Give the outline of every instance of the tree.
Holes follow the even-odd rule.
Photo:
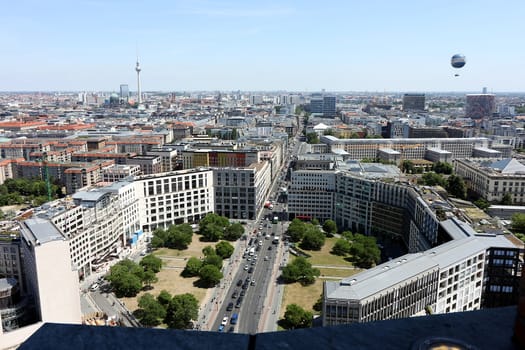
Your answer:
[[[491,204],[486,200],[483,198],[481,198],[473,202],[477,207],[483,210],[485,210],[489,208]]]
[[[213,265],[205,265],[200,269],[199,273],[200,281],[201,284],[208,287],[212,287],[218,284],[223,277],[222,273],[217,266]]]
[[[215,246],[215,250],[216,254],[224,259],[228,258],[232,255],[234,251],[234,247],[230,243],[225,241],[221,241]]]
[[[293,219],[289,226],[287,230],[287,234],[289,235],[291,241],[294,242],[299,242],[303,238],[305,230],[306,230],[306,224],[300,220],[298,219]]]
[[[444,174],[448,175],[452,174],[453,170],[453,168],[452,164],[445,162],[441,162],[437,161],[439,162],[434,163],[432,167],[432,170],[437,173],[440,174]]]
[[[296,304],[291,304],[286,307],[286,311],[284,315],[284,323],[288,329],[303,328],[307,328],[312,326],[313,314],[310,312],[305,310]]]
[[[335,221],[328,219],[330,220],[326,220],[323,224],[323,230],[328,233],[330,234],[334,234],[337,233],[337,225],[335,222]]]
[[[322,310],[323,298],[323,294],[320,295],[320,296],[314,304],[312,308],[314,311],[321,312]]]
[[[191,277],[198,276],[199,272],[203,265],[203,262],[199,259],[195,257],[190,257],[187,262],[185,269],[182,271],[181,275],[184,277]]]
[[[172,299],[172,295],[167,291],[166,290],[162,290],[157,297],[157,301],[165,308],[167,308],[169,304]]]
[[[209,246],[205,246],[202,250],[202,252],[205,257],[208,256],[212,255],[216,255],[215,250],[213,247],[208,245]]]
[[[306,134],[307,142],[307,143],[312,144],[316,144],[320,143],[319,138],[316,132],[311,132]]]
[[[208,255],[204,258],[203,263],[203,265],[212,265],[216,267],[220,270],[222,268],[223,262],[223,258],[219,256],[214,252],[214,254]]]
[[[502,205],[511,205],[513,204],[512,195],[509,193],[505,193],[502,198],[501,202],[499,203]]]
[[[243,235],[245,231],[243,226],[239,223],[234,223],[226,227],[223,233],[223,239],[230,241],[234,241],[238,239]]]
[[[167,231],[162,229],[163,228],[157,228],[153,233],[153,237],[151,243],[154,248],[159,248],[164,247],[168,237],[168,233]]]
[[[154,255],[153,254],[149,254],[142,258],[140,262],[139,263],[145,271],[151,270],[155,273],[161,272],[160,271],[162,267],[162,260]]]
[[[172,249],[177,249],[182,250],[187,249],[189,245],[192,241],[193,231],[190,225],[186,224],[180,225],[171,225],[168,229],[168,234],[165,240],[165,246]]]
[[[142,267],[130,260],[126,259],[118,263],[111,267],[110,272],[107,278],[110,282],[114,290],[117,297],[134,297],[141,290],[144,273]]]
[[[288,283],[299,282],[304,285],[306,285],[314,283],[317,276],[319,276],[320,272],[318,269],[312,267],[311,263],[307,259],[303,257],[297,257],[295,259],[282,269],[282,277],[284,281]]]
[[[315,226],[318,226],[320,224],[318,219],[314,218],[311,219],[311,224]]]
[[[308,250],[320,250],[324,244],[326,237],[317,227],[310,225],[304,234],[303,238],[301,242],[301,248]]]
[[[525,232],[525,214],[520,213],[516,213],[512,215],[511,220],[511,226],[513,231],[515,232],[524,234]]]
[[[136,314],[140,322],[143,326],[150,327],[158,326],[165,317],[166,315],[166,311],[162,304],[160,304],[151,294],[147,293],[139,298],[138,302],[139,310]]]
[[[209,224],[202,226],[201,225],[199,232],[201,233],[203,241],[214,242],[218,241],[223,238],[224,227],[222,227],[214,223],[209,223]]]
[[[164,321],[168,326],[169,328],[180,329],[184,329],[191,328],[191,320],[197,320],[198,316],[198,301],[192,294],[186,293],[187,294],[175,295],[170,302],[167,309],[166,314]]]
[[[466,198],[466,186],[463,180],[460,176],[454,175],[450,175],[447,182],[446,188],[447,192],[451,194],[451,195],[462,199]]]
[[[334,245],[331,252],[332,254],[341,256],[345,256],[349,254],[351,249],[351,245],[349,241],[345,239],[338,239]]]
[[[406,173],[414,173],[414,169],[415,169],[413,162],[409,160],[404,160],[401,164],[401,170]]]
[[[424,182],[425,185],[430,186],[437,186],[435,185],[443,186],[447,183],[446,182],[442,175],[434,172],[428,172],[424,174],[423,174],[421,178]]]
[[[351,245],[350,253],[352,257],[353,262],[358,266],[365,268],[369,268],[376,264],[380,261],[381,252],[377,245],[375,237],[362,235],[363,234],[355,234],[353,241]]]
[[[158,281],[158,279],[156,276],[155,272],[151,270],[145,270],[143,276],[142,281],[146,286],[150,287],[151,285],[152,284]]]

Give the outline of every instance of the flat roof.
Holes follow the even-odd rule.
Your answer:
[[[25,220],[22,224],[26,229],[22,229],[22,233],[25,238],[31,241],[35,244],[43,244],[47,242],[59,240],[64,240],[65,238],[52,222],[48,220],[37,217],[32,217]],[[27,237],[26,233],[29,233],[33,236]]]

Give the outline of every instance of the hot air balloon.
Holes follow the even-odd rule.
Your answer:
[[[465,56],[460,54],[454,54],[451,59],[451,63],[452,67],[457,69],[461,68],[465,66],[466,62]],[[459,74],[455,74],[456,77],[460,75]]]

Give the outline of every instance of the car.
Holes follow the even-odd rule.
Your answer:
[[[230,326],[228,330],[229,334],[230,333],[234,332],[234,326]]]
[[[269,257],[267,256],[265,256],[264,260],[267,261],[269,260]]]
[[[254,259],[251,263],[252,266],[256,265],[256,261]]]
[[[272,246],[270,246],[269,245],[268,250],[272,250]]]
[[[246,294],[245,290],[241,290],[240,295],[241,297],[245,296],[245,292]]]
[[[250,284],[251,284],[253,287],[256,283],[255,279],[252,279]]]
[[[249,270],[249,265],[245,265],[244,268],[245,272],[247,270]]]
[[[234,299],[238,297],[238,293],[239,294],[237,290],[235,290],[232,294],[232,298]]]
[[[235,306],[236,308],[240,308],[241,305],[243,300],[243,297],[239,297],[239,300],[238,298]]]
[[[264,245],[263,244],[263,242],[261,239],[258,244],[260,246]]]
[[[258,245],[255,250],[256,251],[260,251],[261,246]]]
[[[223,332],[224,328],[224,325],[221,324],[218,328],[218,332]]]
[[[235,325],[237,323],[238,319],[238,315],[239,314],[235,313],[233,314],[232,315],[230,320],[230,324]]]
[[[100,285],[98,283],[94,283],[90,286],[89,290],[90,288],[90,291],[95,291],[99,289]]]
[[[222,320],[221,325],[225,326],[226,324],[227,326],[228,320],[228,316],[224,316]]]
[[[254,269],[255,268],[251,267],[248,269],[248,273],[250,274],[253,273]]]
[[[249,255],[247,258],[247,261],[251,261],[251,257]]]
[[[243,282],[242,279],[240,279],[238,280],[236,285],[239,286],[241,286]]]
[[[242,288],[243,291],[247,289],[248,288],[248,284],[243,284],[241,288]]]
[[[233,302],[230,302],[227,307],[226,309],[227,311],[231,311],[232,310],[234,305]]]

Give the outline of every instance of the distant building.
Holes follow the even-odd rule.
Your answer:
[[[425,110],[425,94],[408,93],[403,95],[403,111],[421,111]]]
[[[126,102],[128,101],[129,97],[129,88],[127,84],[121,84],[120,87],[120,99],[121,99]]]
[[[496,110],[495,107],[495,95],[491,94],[467,94],[466,97],[466,112],[465,117],[473,119],[477,119],[490,118]]]
[[[322,112],[324,117],[334,118],[336,115],[336,97],[334,96],[324,96],[323,99],[323,107]]]
[[[161,156],[155,155],[139,155],[131,157],[126,159],[126,164],[131,165],[140,165],[141,173],[145,175],[150,174],[154,174],[161,173],[163,168],[163,164]]]

